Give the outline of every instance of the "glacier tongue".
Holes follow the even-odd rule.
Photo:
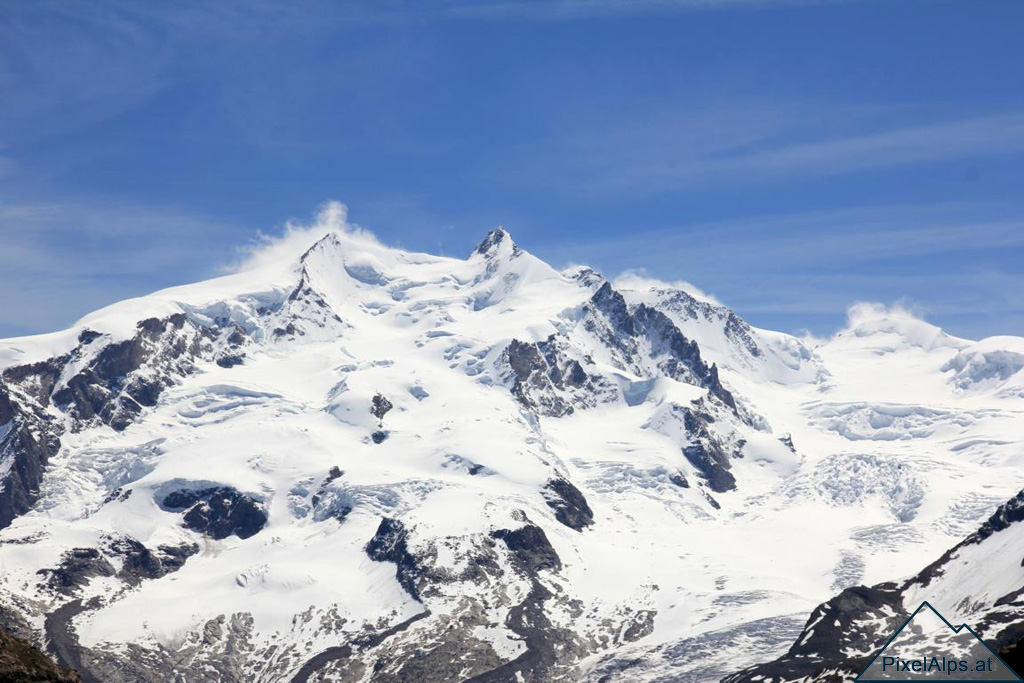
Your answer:
[[[27,622],[90,681],[510,680],[645,679],[676,675],[702,681],[725,665],[688,656],[720,641],[737,669],[766,656],[734,649],[747,638],[779,650],[800,625],[793,618],[829,595],[834,585],[872,580],[912,570],[1020,487],[1020,393],[964,390],[964,376],[1013,384],[1015,371],[988,370],[996,350],[941,336],[910,322],[866,324],[821,346],[750,326],[726,307],[664,284],[618,285],[585,268],[561,274],[495,229],[465,260],[404,252],[342,228],[326,228],[299,252],[248,271],[107,307],[66,332],[0,342],[0,567],[0,603]],[[882,547],[876,537],[906,539]]]

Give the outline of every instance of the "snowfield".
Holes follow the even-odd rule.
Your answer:
[[[298,250],[237,274],[116,304],[54,334],[0,341],[0,615],[91,681],[710,681],[783,654],[800,634],[808,613],[839,590],[912,575],[960,541],[1024,485],[1024,339],[1002,336],[973,343],[902,313],[864,305],[853,311],[849,327],[822,344],[752,327],[725,306],[670,285],[633,278],[611,283],[590,269],[554,270],[496,229],[466,260],[406,253],[339,225],[325,225]],[[984,603],[1023,586],[1021,572],[988,576],[964,570],[913,591],[910,600],[927,599],[963,617],[962,587]],[[1006,552],[1018,563],[1024,543],[1014,537],[972,549],[982,567]]]

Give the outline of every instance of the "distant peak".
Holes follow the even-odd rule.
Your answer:
[[[562,275],[576,281],[581,285],[593,291],[595,291],[608,281],[598,272],[587,266],[571,266],[562,271]]]
[[[944,347],[960,349],[968,345],[968,341],[951,336],[940,328],[922,319],[914,312],[899,304],[889,306],[872,302],[859,302],[850,306],[847,312],[848,318],[846,327],[838,333],[837,337],[857,338],[870,340],[891,335],[902,338],[907,345],[919,347],[927,351]],[[881,342],[884,346],[888,342]]]
[[[513,254],[518,253],[519,249],[513,241],[511,236],[504,227],[501,226],[489,232],[482,242],[478,245],[474,251],[475,254],[488,255],[495,253],[509,245]]]

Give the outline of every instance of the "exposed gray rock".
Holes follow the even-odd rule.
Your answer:
[[[98,420],[120,432],[135,420],[145,407],[153,407],[162,391],[179,377],[189,374],[194,371],[194,360],[202,354],[203,344],[216,334],[212,329],[198,327],[182,314],[175,314],[163,319],[152,318],[139,322],[137,335],[124,341],[109,344],[96,355],[89,364],[67,380],[51,396],[53,404],[72,418],[73,429],[77,430]],[[145,365],[156,372],[135,373]]]
[[[554,510],[556,519],[564,525],[577,531],[593,524],[593,513],[582,492],[567,480],[559,477],[550,480],[546,483],[543,492],[548,506]]]
[[[735,489],[737,484],[734,475],[730,472],[731,466],[730,455],[709,428],[709,424],[715,422],[714,416],[696,407],[673,406],[672,410],[681,414],[691,443],[682,449],[685,457],[701,474],[713,491],[721,493]]]
[[[491,533],[491,537],[503,540],[520,567],[529,572],[536,572],[543,569],[561,569],[560,559],[541,528],[532,524],[528,524],[516,530],[500,529]]]
[[[8,429],[0,440],[0,462],[10,462],[10,468],[0,485],[0,528],[5,528],[18,516],[28,511],[37,500],[39,489],[47,463],[59,450],[61,429],[34,400],[24,395],[18,398],[4,381],[0,381],[0,427],[7,425]]]
[[[569,357],[552,334],[546,341],[528,343],[513,339],[502,355],[512,371],[512,393],[525,407],[538,414],[550,417],[560,417],[571,414],[578,408],[592,407],[615,396],[610,382],[603,378],[589,375],[578,360]]]
[[[417,565],[417,560],[410,552],[407,544],[408,532],[402,521],[383,517],[374,537],[365,545],[365,552],[370,559],[380,562],[390,562],[396,564],[396,578],[409,595],[417,601],[421,601],[418,583],[422,574],[422,569]]]
[[[264,528],[268,522],[266,512],[256,500],[230,487],[216,487],[199,490],[184,489],[172,492],[166,496],[162,502],[163,507],[173,511],[184,511],[183,524],[192,530],[218,540],[234,535],[244,539],[251,537]]]
[[[116,571],[108,559],[97,548],[75,548],[64,553],[59,566],[53,569],[47,569],[39,570],[38,574],[44,577],[46,586],[53,591],[67,595],[74,594],[94,577],[110,577],[115,575]]]
[[[874,652],[883,645],[909,616],[903,608],[899,585],[888,583],[869,588],[861,586],[846,589],[836,597],[816,608],[811,614],[804,631],[787,653],[777,661],[753,667],[724,678],[722,683],[742,683],[760,680],[792,681],[802,679],[833,683],[849,680],[866,666]],[[851,658],[847,652],[866,653]]]
[[[511,237],[504,228],[500,227],[489,232],[482,242],[480,242],[474,251],[474,253],[486,256],[493,254],[500,245],[507,242],[512,244],[513,254],[518,255],[520,251],[519,247],[513,243]]]
[[[54,592],[66,595],[73,595],[95,577],[108,577],[115,576],[129,586],[136,586],[144,580],[157,579],[180,569],[189,557],[199,552],[200,548],[197,544],[161,545],[154,552],[135,539],[124,536],[109,540],[102,548],[75,548],[65,552],[58,567],[39,571],[47,587]],[[119,558],[120,569],[116,571],[111,558]]]
[[[109,547],[111,553],[119,555],[122,559],[122,565],[116,576],[130,586],[137,586],[144,580],[151,580],[160,578],[176,571],[184,565],[188,558],[198,553],[200,548],[198,544],[160,545],[155,552],[133,538],[123,537],[112,542]]]
[[[90,330],[83,330],[78,337],[79,345],[69,353],[40,362],[7,368],[0,379],[0,425],[13,423],[0,443],[0,460],[10,459],[12,465],[0,489],[0,528],[7,527],[15,517],[29,510],[36,500],[47,462],[58,452],[64,427],[47,409],[52,406],[65,415],[67,424],[73,432],[101,423],[121,432],[138,417],[145,408],[155,406],[162,392],[181,378],[195,371],[195,362],[202,357],[221,361],[233,355],[217,357],[212,341],[225,336],[233,349],[241,343],[241,331],[236,327],[206,327],[179,313],[162,319],[150,318],[138,323],[136,333],[129,339],[100,346],[101,335]],[[60,380],[69,366],[77,369],[65,380]]]
[[[386,397],[379,393],[376,393],[371,402],[371,414],[378,419],[380,428],[383,428],[383,418],[393,407],[393,405]]]
[[[735,411],[736,403],[731,393],[722,386],[716,365],[709,366],[702,358],[697,343],[686,338],[670,318],[660,311],[645,304],[639,304],[631,311],[622,295],[606,282],[591,298],[589,307],[606,321],[608,327],[603,327],[593,316],[587,323],[588,329],[595,334],[608,346],[619,351],[621,361],[626,366],[634,365],[632,359],[643,357],[637,343],[640,338],[650,346],[659,371],[666,376],[700,386]]]

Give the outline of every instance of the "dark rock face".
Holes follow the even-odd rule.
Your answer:
[[[514,374],[513,395],[527,408],[535,410],[541,414],[556,417],[567,415],[573,412],[573,406],[552,390],[559,387],[553,378],[558,368],[551,368],[545,360],[537,344],[529,344],[513,339],[507,350],[508,363]]]
[[[683,448],[683,453],[687,460],[703,474],[710,488],[716,492],[726,492],[736,488],[735,476],[722,464],[718,449],[710,450],[703,444],[692,445]]]
[[[310,277],[307,267],[310,260],[327,249],[340,246],[335,235],[329,235],[313,245],[301,258],[302,268],[299,282],[279,310],[273,312],[279,320],[279,325],[273,330],[273,337],[277,339],[287,337],[300,337],[330,328],[339,329],[344,328],[344,323],[320,294],[310,283]]]
[[[312,507],[316,507],[326,491],[328,486],[334,481],[344,475],[344,471],[336,466],[332,466],[327,475],[321,483],[316,492],[311,498]]]
[[[11,469],[0,485],[0,528],[5,528],[18,516],[28,511],[37,499],[39,486],[47,463],[59,450],[61,429],[30,397],[22,396],[20,400],[12,395],[11,391],[4,381],[0,381],[0,455],[0,461],[11,461]]]
[[[41,570],[37,573],[44,577],[46,585],[53,591],[70,595],[86,584],[94,577],[110,577],[116,574],[114,567],[104,555],[96,548],[76,548],[64,553],[60,564],[57,568]]]
[[[790,434],[786,434],[779,438],[779,441],[785,445],[789,450],[795,454],[797,452],[794,443]]]
[[[630,308],[621,294],[605,281],[583,308],[582,326],[612,352],[615,364],[642,377],[666,376],[707,389],[708,393],[739,416],[735,398],[721,383],[716,366],[707,364],[702,358],[697,343],[686,338],[667,315],[645,304]],[[550,417],[564,417],[579,409],[618,399],[617,384],[597,373],[586,371],[593,363],[589,356],[576,354],[565,337],[552,335],[545,340],[531,343],[513,339],[501,357],[510,369],[511,391],[520,403],[535,414]]]
[[[73,595],[93,578],[115,576],[130,586],[137,586],[144,580],[157,579],[180,569],[188,558],[198,553],[200,549],[197,544],[185,544],[178,546],[163,545],[153,552],[140,542],[130,537],[121,537],[111,540],[101,548],[76,548],[64,553],[60,565],[54,569],[40,570],[39,574],[44,577],[47,587],[53,591],[67,595]],[[120,557],[121,569],[116,571],[110,557]]]
[[[690,488],[690,485],[688,481],[685,476],[680,473],[676,472],[669,475],[669,481],[673,484],[682,488]]]
[[[561,568],[561,562],[559,557],[541,528],[532,524],[528,524],[516,530],[500,529],[491,533],[492,537],[503,541],[512,553],[518,565],[525,570],[532,573],[544,569],[552,569],[557,570]]]
[[[423,573],[417,562],[416,558],[410,553],[407,543],[408,537],[408,531],[401,521],[389,518],[383,518],[374,536],[367,544],[364,549],[370,559],[380,562],[390,562],[396,564],[396,577],[400,584],[413,599],[421,602],[420,591],[418,585]]]
[[[773,662],[755,666],[723,679],[723,683],[742,683],[763,680],[789,681],[794,680],[810,680],[833,683],[850,680],[866,666],[874,654],[910,616],[903,609],[900,587],[896,584],[888,583],[869,588],[861,587],[848,588],[831,600],[819,606],[813,611],[801,636],[783,657]],[[863,652],[863,656],[849,657],[847,652]]]
[[[754,357],[761,357],[763,353],[756,343],[749,325],[728,308],[698,300],[683,290],[657,290],[662,297],[661,306],[691,320],[703,319],[710,321],[716,320],[723,323],[725,334],[728,339]]]
[[[0,426],[10,423],[11,427],[0,441],[0,459],[11,458],[12,467],[0,490],[0,528],[6,527],[17,516],[29,510],[35,502],[47,462],[59,449],[63,428],[47,411],[52,405],[67,416],[72,432],[101,423],[121,432],[138,417],[144,408],[154,406],[164,389],[195,370],[194,360],[213,355],[212,340],[221,335],[242,336],[237,328],[205,327],[196,324],[181,313],[162,319],[152,318],[138,322],[136,334],[129,339],[100,347],[102,335],[87,329],[79,335],[77,347],[67,354],[41,362],[7,368],[0,379]],[[72,361],[82,365],[66,382],[59,379]]]
[[[963,541],[963,545],[980,543],[996,533],[1005,530],[1013,524],[1024,521],[1024,491],[1020,491],[1016,496],[1000,506],[986,522],[973,534]]]
[[[163,389],[173,382],[173,378],[190,374],[193,370],[193,360],[201,355],[203,339],[214,336],[211,331],[195,327],[183,314],[176,314],[164,319],[151,318],[140,322],[135,336],[130,339],[108,345],[83,369],[71,378],[52,395],[52,402],[81,425],[97,420],[119,431],[125,429],[145,408],[154,406]],[[147,365],[158,371],[158,380],[131,374]]]
[[[589,375],[578,361],[567,356],[554,335],[543,342],[527,343],[513,339],[503,355],[512,371],[512,393],[522,405],[538,414],[551,417],[560,417],[572,414],[577,407],[592,407],[611,394],[610,385],[602,378]]]
[[[544,488],[544,493],[547,504],[555,513],[556,518],[559,522],[572,529],[579,531],[593,523],[593,513],[584,495],[570,482],[561,478],[555,478],[548,481]]]
[[[0,679],[6,683],[83,683],[76,672],[61,668],[28,642],[0,630]]]
[[[380,444],[384,442],[388,438],[389,434],[386,430],[375,430],[371,435],[371,439],[374,444]]]
[[[244,354],[230,354],[219,357],[216,361],[216,364],[220,367],[227,369],[243,364],[244,360]]]
[[[621,362],[627,367],[634,365],[632,360],[641,356],[638,341],[643,340],[649,347],[659,369],[664,375],[703,387],[730,408],[736,410],[735,400],[720,382],[716,365],[709,366],[702,358],[697,343],[686,338],[670,318],[660,311],[645,304],[640,304],[631,311],[622,295],[606,282],[592,297],[590,303],[591,308],[602,315],[608,326],[605,330],[593,318],[588,323],[588,330],[597,335],[608,346],[619,351]]]
[[[87,344],[102,336],[100,333],[93,330],[83,329],[80,333],[77,339],[80,344]]]
[[[692,465],[699,471],[713,491],[721,493],[735,489],[737,484],[734,475],[729,471],[731,467],[730,456],[710,431],[707,424],[714,422],[714,417],[707,412],[687,407],[677,406],[672,409],[682,412],[684,424],[691,440],[691,444],[683,448],[683,454]]]
[[[927,586],[936,578],[942,575],[945,566],[957,553],[963,547],[981,543],[993,535],[1008,528],[1013,524],[1024,521],[1024,490],[999,507],[977,530],[951,549],[946,552],[937,560],[929,565],[917,575],[916,582],[923,586]]]
[[[191,490],[185,489],[172,492],[165,497],[162,504],[166,508],[173,511],[184,511],[183,525],[218,541],[232,535],[245,539],[253,536],[265,527],[268,520],[266,512],[256,500],[229,487],[217,487],[200,490]]]
[[[518,255],[520,251],[519,247],[513,243],[511,238],[507,231],[503,228],[499,227],[491,231],[479,245],[475,248],[474,253],[486,256],[492,255],[500,245],[506,242],[512,243],[513,255]]]
[[[344,476],[344,471],[333,465],[317,490],[311,497],[311,502],[314,509],[314,518],[319,521],[333,519],[340,523],[344,522],[354,508],[356,502],[350,493],[342,486],[331,486],[332,483]]]
[[[188,558],[198,553],[201,548],[196,544],[185,544],[176,546],[162,545],[154,552],[135,539],[123,538],[111,543],[110,550],[122,557],[122,568],[116,575],[130,586],[137,586],[144,580],[157,579],[176,571],[184,565]]]
[[[373,398],[371,402],[371,414],[378,419],[380,425],[383,426],[383,417],[393,408],[393,404],[385,397],[382,394],[378,393]]]

